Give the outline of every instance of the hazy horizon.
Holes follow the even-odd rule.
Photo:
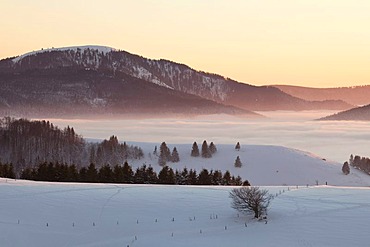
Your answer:
[[[201,116],[189,118],[176,118],[126,119],[109,120],[102,119],[92,120],[70,119],[49,119],[52,123],[62,128],[68,125],[74,128],[76,132],[85,138],[96,139],[107,139],[112,135],[116,135],[120,141],[132,142],[146,142],[159,144],[164,141],[171,144],[192,144],[195,140],[200,144],[203,140],[212,141],[216,144],[234,144],[239,141],[242,145],[246,144],[253,145],[274,145],[283,146],[313,153],[323,158],[341,163],[347,160],[351,154],[357,154],[363,156],[368,156],[370,126],[367,122],[345,121],[312,121],[334,112],[330,111],[306,111],[300,112],[277,111],[263,113],[270,118],[264,119],[247,119],[233,116],[221,115]]]

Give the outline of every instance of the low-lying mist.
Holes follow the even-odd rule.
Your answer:
[[[205,139],[220,144],[233,144],[239,141],[242,144],[271,145],[279,145],[299,149],[317,154],[323,158],[336,161],[342,163],[348,159],[350,154],[358,154],[364,156],[370,156],[370,123],[366,122],[344,121],[313,121],[313,120],[334,113],[327,111],[314,111],[292,112],[279,111],[275,112],[260,112],[269,118],[262,119],[251,119],[225,115],[214,115],[182,118],[118,119],[114,120],[99,119],[95,120],[73,119],[48,119],[59,127],[73,126],[77,133],[82,134],[84,138],[105,139],[112,135],[117,135],[120,141],[135,142],[147,142],[160,143],[164,140],[168,143],[191,143],[195,141],[200,142]]]

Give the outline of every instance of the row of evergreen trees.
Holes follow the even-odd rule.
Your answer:
[[[366,173],[370,175],[370,158],[363,157],[359,156],[358,155],[354,156],[351,154],[349,161],[349,165]]]
[[[165,165],[157,174],[151,166],[144,165],[133,171],[132,167],[126,162],[121,166],[117,165],[113,167],[106,165],[101,166],[98,170],[94,164],[79,169],[74,165],[69,165],[49,162],[49,163],[44,162],[37,166],[38,167],[24,169],[21,174],[21,179],[41,181],[66,182],[88,182],[93,183],[97,182],[104,183],[121,183],[144,184],[167,184],[190,185],[242,185],[242,180],[240,176],[232,176],[228,170],[224,173],[218,170],[212,171],[203,168],[198,174],[196,170],[184,168],[182,171],[175,170]],[[15,178],[12,176],[6,176],[6,174],[15,174],[8,171],[8,172],[1,177],[10,177]]]
[[[212,142],[208,145],[206,140],[204,140],[202,144],[201,151],[201,156],[204,158],[211,158],[213,154],[217,153],[217,149],[214,143]],[[197,142],[194,142],[192,146],[191,155],[193,157],[199,157],[200,155],[199,148]]]
[[[162,142],[160,146],[159,155],[157,153],[157,147],[155,147],[153,154],[158,156],[158,163],[160,166],[164,166],[169,162],[175,163],[180,161],[180,158],[176,147],[173,148],[172,153],[165,142]],[[217,149],[214,143],[212,142],[208,145],[206,140],[204,140],[202,145],[201,152],[201,156],[204,158],[211,158],[213,154],[217,153]],[[193,157],[199,157],[200,153],[198,145],[195,141],[192,146],[191,155]]]

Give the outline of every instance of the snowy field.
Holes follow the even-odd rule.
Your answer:
[[[0,246],[54,247],[77,246],[84,247],[101,246],[159,246],[163,247],[198,246],[314,246],[368,246],[370,241],[368,230],[370,226],[370,189],[362,187],[334,187],[326,186],[310,187],[302,186],[264,187],[277,196],[272,202],[267,222],[254,220],[252,216],[238,214],[230,205],[231,199],[227,196],[232,187],[135,185],[93,184],[67,184],[32,182],[18,180],[0,179]]]
[[[208,159],[200,157],[190,157],[192,144],[167,144],[171,151],[176,146],[180,156],[180,163],[174,163],[168,162],[167,165],[174,169],[182,170],[183,168],[194,169],[199,173],[204,168],[212,170],[230,171],[232,175],[241,176],[243,180],[248,180],[253,185],[262,186],[269,185],[277,186],[288,185],[292,186],[297,185],[323,185],[352,186],[370,186],[370,176],[363,173],[355,169],[351,169],[351,173],[346,176],[341,172],[342,164],[337,162],[329,161],[310,153],[294,149],[287,148],[279,146],[255,145],[242,145],[240,151],[235,150],[235,145],[216,145],[218,150],[212,157]],[[138,160],[128,160],[129,164],[135,168],[144,164],[151,165],[158,173],[162,167],[158,165],[158,157],[152,154],[155,146],[159,149],[160,143],[129,143],[143,147],[145,158]],[[241,168],[234,167],[235,160],[238,155],[243,163]],[[200,139],[198,144],[201,150],[201,143]]]

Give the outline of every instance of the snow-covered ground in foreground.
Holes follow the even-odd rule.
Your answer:
[[[74,184],[42,183],[5,179],[0,179],[0,240],[1,246],[49,247],[80,246],[90,247],[95,246],[159,246],[163,247],[186,246],[344,246],[368,246],[370,239],[368,232],[370,225],[370,188],[321,186],[317,187],[266,187],[273,195],[279,194],[272,202],[267,221],[255,221],[252,216],[240,215],[230,207],[229,191],[232,187],[135,185],[91,184]]]
[[[370,176],[352,168],[349,175],[344,175],[341,170],[342,164],[336,162],[325,160],[311,153],[279,146],[257,145],[241,145],[240,151],[235,150],[235,145],[220,145],[216,144],[218,151],[212,157],[208,159],[200,157],[191,157],[192,144],[167,144],[171,151],[176,146],[180,156],[180,163],[174,163],[169,162],[166,164],[174,169],[182,170],[183,168],[194,169],[199,173],[204,168],[211,170],[220,170],[224,172],[228,170],[235,176],[240,175],[243,180],[249,180],[252,185],[315,185],[317,184],[322,185],[328,183],[328,185],[353,186],[370,186]],[[151,165],[158,173],[162,167],[158,166],[158,157],[152,154],[155,147],[159,150],[160,143],[133,143],[129,142],[129,144],[138,145],[144,149],[145,158],[140,160],[128,160],[129,164],[135,168],[144,164]],[[243,164],[241,168],[235,168],[234,164],[237,156],[239,156]],[[197,141],[200,151],[201,149],[202,140]]]

